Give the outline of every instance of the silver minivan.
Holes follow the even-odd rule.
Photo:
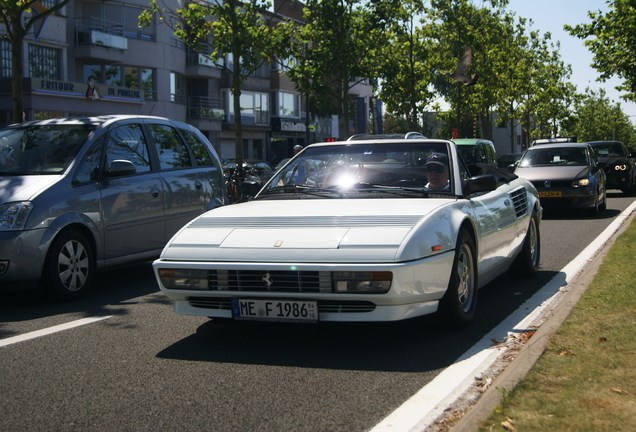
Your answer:
[[[61,298],[76,298],[88,289],[96,271],[109,267],[152,259],[158,256],[169,239],[182,227],[197,216],[228,201],[220,160],[212,145],[199,130],[187,124],[164,118],[147,116],[113,115],[109,116],[42,120],[12,125],[0,130],[0,288],[39,286]]]

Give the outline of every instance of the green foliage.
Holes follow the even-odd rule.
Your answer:
[[[626,115],[623,112],[619,104],[615,103],[608,99],[604,90],[596,92],[587,88],[585,95],[581,95],[575,106],[574,114],[572,125],[566,131],[564,135],[577,137],[577,141],[612,140],[617,140],[622,141],[630,147],[636,148],[636,131]]]
[[[50,8],[46,8],[40,13],[34,15],[32,7],[39,0],[0,0],[0,23],[4,25],[6,33],[0,37],[8,40],[11,46],[11,76],[12,122],[22,122],[23,104],[22,77],[24,76],[22,67],[23,49],[23,40],[32,27],[39,21],[59,10],[67,4],[70,0],[58,0],[56,4]]]
[[[315,114],[337,113],[343,122],[340,132],[344,137],[349,135],[349,119],[352,114],[349,93],[357,84],[374,79],[377,74],[377,64],[380,50],[386,43],[385,31],[388,22],[392,20],[395,7],[400,2],[380,1],[363,2],[348,0],[307,0],[304,6],[304,23],[288,23],[286,31],[290,37],[286,54],[296,59],[296,64],[286,72],[301,93],[312,95],[311,111]]]
[[[625,99],[636,101],[636,55],[636,6],[633,0],[607,0],[609,10],[605,15],[598,11],[589,11],[588,16],[592,22],[571,26],[566,25],[565,29],[572,35],[584,40],[584,43],[594,55],[592,66],[600,72],[600,79],[604,81],[614,76],[618,77],[624,82],[616,89],[626,92]]]
[[[266,62],[271,61],[277,55],[276,50],[280,43],[278,23],[267,19],[272,16],[267,11],[270,6],[269,1],[259,0],[211,0],[203,2],[187,2],[184,7],[174,10],[158,8],[156,0],[151,0],[150,11],[145,11],[138,17],[139,25],[143,27],[150,25],[152,19],[156,16],[173,30],[175,35],[192,49],[208,53],[213,60],[232,58],[226,66],[233,77],[231,84],[235,117],[235,158],[239,167],[243,160],[243,147],[240,99],[242,84],[248,78]]]

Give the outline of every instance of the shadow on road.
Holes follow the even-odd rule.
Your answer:
[[[294,324],[211,320],[199,326],[195,333],[173,344],[157,354],[158,358],[178,360],[308,368],[323,368],[341,370],[412,372],[428,372],[447,367],[474,344],[533,295],[554,276],[556,272],[539,272],[534,279],[516,279],[506,274],[480,290],[479,306],[476,321],[468,328],[456,330],[445,328],[442,320],[432,316],[391,323],[340,323]]]
[[[123,305],[135,298],[159,291],[153,274],[150,262],[137,265],[124,267],[96,274],[93,288],[80,299],[72,301],[60,301],[49,298],[41,290],[25,290],[0,292],[0,323],[24,321],[61,314],[74,313],[82,313],[86,316],[94,316],[106,313],[110,315],[124,313],[122,309],[112,308],[105,309],[106,306]],[[1,325],[0,326],[0,338],[4,337]],[[155,301],[164,301],[163,295]]]

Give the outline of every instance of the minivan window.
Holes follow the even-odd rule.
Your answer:
[[[95,142],[88,151],[80,163],[74,179],[74,184],[87,183],[96,180],[98,170],[100,166],[100,162],[101,150],[103,146],[103,136]]]
[[[150,164],[149,153],[140,124],[126,124],[113,129],[110,133],[107,149],[107,169],[114,160],[129,160],[135,167],[137,172],[150,172]]]
[[[159,159],[161,170],[188,167],[192,166],[189,153],[187,148],[180,138],[177,131],[173,128],[169,126],[157,124],[151,124],[150,129]]]
[[[16,175],[25,174],[61,174],[74,157],[94,127],[83,125],[45,125],[5,129],[0,136],[0,173]]]
[[[181,131],[187,142],[194,156],[198,166],[212,166],[213,164],[212,159],[204,144],[193,134],[189,131],[185,130],[181,130]]]

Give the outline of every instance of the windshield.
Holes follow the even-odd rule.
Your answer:
[[[623,146],[619,143],[607,143],[609,144],[594,145],[594,149],[600,157],[617,156],[627,156],[623,150]]]
[[[572,166],[585,166],[589,165],[585,147],[550,147],[548,148],[532,148],[527,151],[519,163],[519,167],[557,166],[561,166],[565,165]]]
[[[72,160],[94,127],[85,125],[47,125],[45,126],[35,126],[11,128],[0,131],[0,175],[20,175],[59,174],[63,172]]]
[[[274,175],[270,181],[260,193],[259,197],[275,194],[305,193],[314,196],[347,197],[363,194],[391,195],[409,193],[420,197],[431,191],[450,193],[452,185],[449,176],[450,169],[447,142],[387,142],[353,143],[308,147],[291,161],[288,165]]]

